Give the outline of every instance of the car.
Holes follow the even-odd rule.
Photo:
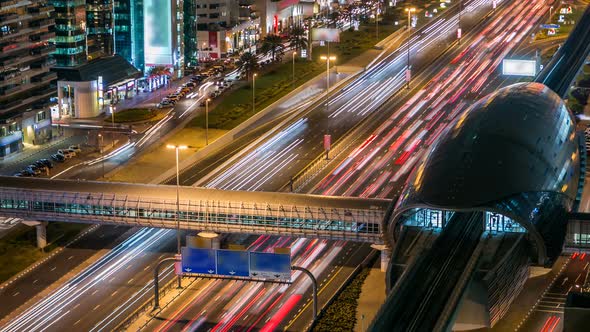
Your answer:
[[[62,155],[65,159],[69,159],[75,156],[74,155],[74,154],[67,149],[59,149],[56,153]]]
[[[54,167],[52,165],[49,161],[49,164],[47,164],[41,161],[42,160],[37,160],[32,164],[38,167],[44,167],[48,169],[50,169]]]
[[[53,164],[47,159],[41,159],[37,161],[36,162],[36,163],[40,163],[46,166],[51,169],[52,167],[53,169]]]
[[[170,94],[172,95],[168,95],[167,98],[172,101],[178,101],[180,98],[181,97],[177,94]]]
[[[56,153],[51,155],[51,159],[53,159],[55,161],[60,162],[64,162],[66,158],[65,157],[64,155],[58,154]]]
[[[16,172],[18,173],[14,173],[13,176],[18,177],[24,177],[25,175],[21,172]]]
[[[80,153],[81,151],[80,145],[78,144],[74,144],[76,145],[70,145],[68,149],[71,150],[72,150],[77,153]]]
[[[34,171],[32,169],[24,168],[26,169],[21,170],[21,174],[22,173],[26,176],[34,176],[36,175]]]
[[[14,176],[23,177],[30,177],[34,176],[34,173],[30,171],[26,170],[21,170],[21,171],[15,174],[14,175]]]
[[[34,175],[35,176],[40,175],[42,172],[39,168],[31,167],[33,165],[29,165],[22,171],[28,171]]]

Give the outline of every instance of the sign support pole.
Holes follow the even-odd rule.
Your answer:
[[[302,267],[296,266],[291,266],[291,270],[293,270],[300,271],[304,273],[310,278],[312,282],[313,302],[313,320],[315,321],[317,318],[317,281],[313,274],[308,270]]]
[[[175,257],[168,257],[170,258],[166,258],[159,261],[154,269],[154,306],[153,310],[156,310],[160,308],[159,303],[159,272],[161,265],[167,262],[178,262],[181,260]]]

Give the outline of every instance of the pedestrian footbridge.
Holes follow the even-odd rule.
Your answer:
[[[228,233],[262,234],[378,243],[382,243],[382,223],[391,204],[391,200],[366,199],[283,193],[232,191],[191,187],[180,187],[178,209],[175,186],[69,180],[58,180],[6,177],[0,177],[0,217],[17,217],[28,220],[108,224],[165,228],[176,228],[177,209],[180,228],[186,230],[203,230]]]

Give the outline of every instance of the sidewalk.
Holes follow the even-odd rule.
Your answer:
[[[356,332],[365,332],[381,306],[385,301],[386,296],[385,283],[385,272],[381,272],[380,265],[381,261],[377,259],[371,268],[369,274],[364,282],[358,302],[356,313],[356,324],[354,330]]]

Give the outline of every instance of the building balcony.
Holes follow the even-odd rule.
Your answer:
[[[32,105],[47,104],[43,101],[48,99],[57,95],[57,89],[54,87],[46,87],[48,88],[38,91],[36,91],[34,95],[23,99],[19,99],[10,102],[2,106],[2,112],[7,113],[12,112],[18,109],[29,109]],[[33,108],[39,108],[38,106]]]
[[[31,83],[45,83],[55,79],[57,79],[57,73],[55,72],[46,72],[46,73],[36,76],[32,77],[31,79]],[[43,70],[45,69],[40,69]]]
[[[9,88],[5,88],[1,90],[0,91],[0,95],[8,97],[8,96],[13,95],[20,92],[25,90],[27,88],[25,83],[20,85],[16,85]]]

